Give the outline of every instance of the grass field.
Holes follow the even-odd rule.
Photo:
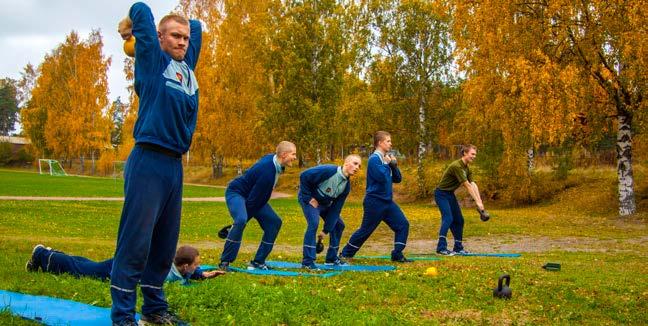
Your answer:
[[[451,257],[440,260],[399,265],[394,273],[345,273],[329,279],[264,277],[233,273],[189,287],[172,284],[165,286],[171,307],[195,325],[240,324],[268,325],[277,324],[477,324],[648,324],[648,214],[645,210],[625,220],[615,216],[614,173],[596,173],[577,175],[581,182],[542,205],[520,208],[493,209],[491,222],[482,223],[473,210],[466,210],[465,242],[467,249],[475,251],[523,253],[518,259]],[[113,254],[121,202],[0,201],[0,265],[0,289],[69,299],[105,307],[110,307],[109,284],[98,280],[24,272],[24,264],[36,242],[67,252],[95,259],[105,259]],[[113,179],[77,178],[72,180],[16,172],[0,171],[0,195],[51,196],[122,196]],[[223,245],[216,235],[218,229],[231,221],[224,203],[188,202],[183,205],[181,243],[198,246],[205,264],[217,264]],[[270,259],[299,261],[305,222],[295,199],[277,199],[270,202],[283,219],[283,227]],[[435,206],[424,204],[406,204],[401,207],[412,224],[406,254],[432,253],[439,224],[439,213]],[[388,254],[394,234],[382,224],[358,254]],[[236,263],[242,266],[251,258],[260,240],[261,229],[252,221],[245,231],[242,250]],[[352,202],[343,209],[346,226],[343,244],[359,225],[362,212],[361,202]],[[492,289],[501,273],[510,273],[514,299],[509,301],[493,300]],[[185,196],[215,196],[221,189],[186,186]],[[0,313],[0,324],[30,324],[6,313]],[[561,272],[547,272],[540,268],[546,262],[562,263]],[[422,274],[428,266],[437,266],[440,275],[433,279]],[[383,261],[361,261],[374,264],[387,264]]]
[[[107,178],[76,176],[71,176],[63,177],[59,176],[41,175],[37,173],[8,170],[4,170],[0,169],[0,196],[39,196],[50,197],[54,196],[77,197],[123,197],[124,180],[120,178]],[[224,196],[224,189],[220,188],[191,185],[185,185],[183,191],[184,197],[216,197]]]

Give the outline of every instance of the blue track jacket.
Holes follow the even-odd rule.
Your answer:
[[[134,88],[141,101],[139,105],[138,117],[134,129],[134,137],[137,143],[152,143],[182,154],[188,151],[195,128],[198,109],[198,84],[193,71],[196,66],[201,47],[201,23],[195,20],[190,20],[190,39],[184,61],[176,61],[161,49],[153,16],[149,7],[145,4],[140,2],[133,5],[130,10],[129,15],[133,23],[132,33],[136,37],[135,52],[135,75]]]
[[[393,196],[392,183],[399,183],[403,180],[399,169],[396,165],[384,164],[381,155],[378,153],[374,152],[370,157],[368,161],[367,176],[366,191],[365,200],[370,199],[379,199],[385,201],[392,201]]]
[[[228,186],[228,191],[232,191],[246,198],[246,208],[249,214],[252,214],[265,205],[269,200],[273,190],[275,182],[276,169],[273,160],[274,154],[269,154],[264,156],[260,159],[242,175],[231,181]]]

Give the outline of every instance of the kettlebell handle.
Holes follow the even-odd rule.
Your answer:
[[[506,282],[506,286],[509,287],[510,285],[510,275],[506,274],[499,276],[498,285],[498,291],[501,291],[503,287],[503,281],[505,278]]]

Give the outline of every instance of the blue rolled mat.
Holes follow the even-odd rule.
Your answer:
[[[229,267],[229,269],[233,271],[255,275],[283,276],[287,276],[294,277],[298,276],[311,277],[321,277],[326,278],[337,275],[341,274],[343,272],[337,271],[330,272],[324,273],[309,273],[289,271],[275,270],[261,270],[257,269],[251,270],[244,268]]]
[[[396,266],[376,265],[352,265],[340,266],[330,265],[316,264],[316,267],[322,270],[349,271],[391,271],[396,269]],[[297,269],[303,266],[299,263],[290,262],[282,261],[267,261],[266,264],[271,267],[276,268]]]
[[[37,321],[47,325],[63,325],[78,326],[105,325],[109,326],[113,324],[110,318],[111,308],[98,307],[87,304],[59,298],[44,296],[37,296],[8,291],[0,290],[0,309],[7,309],[13,314],[28,319]],[[140,318],[138,313],[135,318]]]
[[[409,256],[406,258],[416,261],[435,261],[440,260],[442,259],[438,257],[420,256]],[[391,259],[391,256],[356,256],[353,258],[362,259]]]

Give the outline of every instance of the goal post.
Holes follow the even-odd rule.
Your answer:
[[[68,175],[63,168],[59,161],[51,159],[38,159],[39,170],[39,174],[47,174],[55,176],[66,176]]]

